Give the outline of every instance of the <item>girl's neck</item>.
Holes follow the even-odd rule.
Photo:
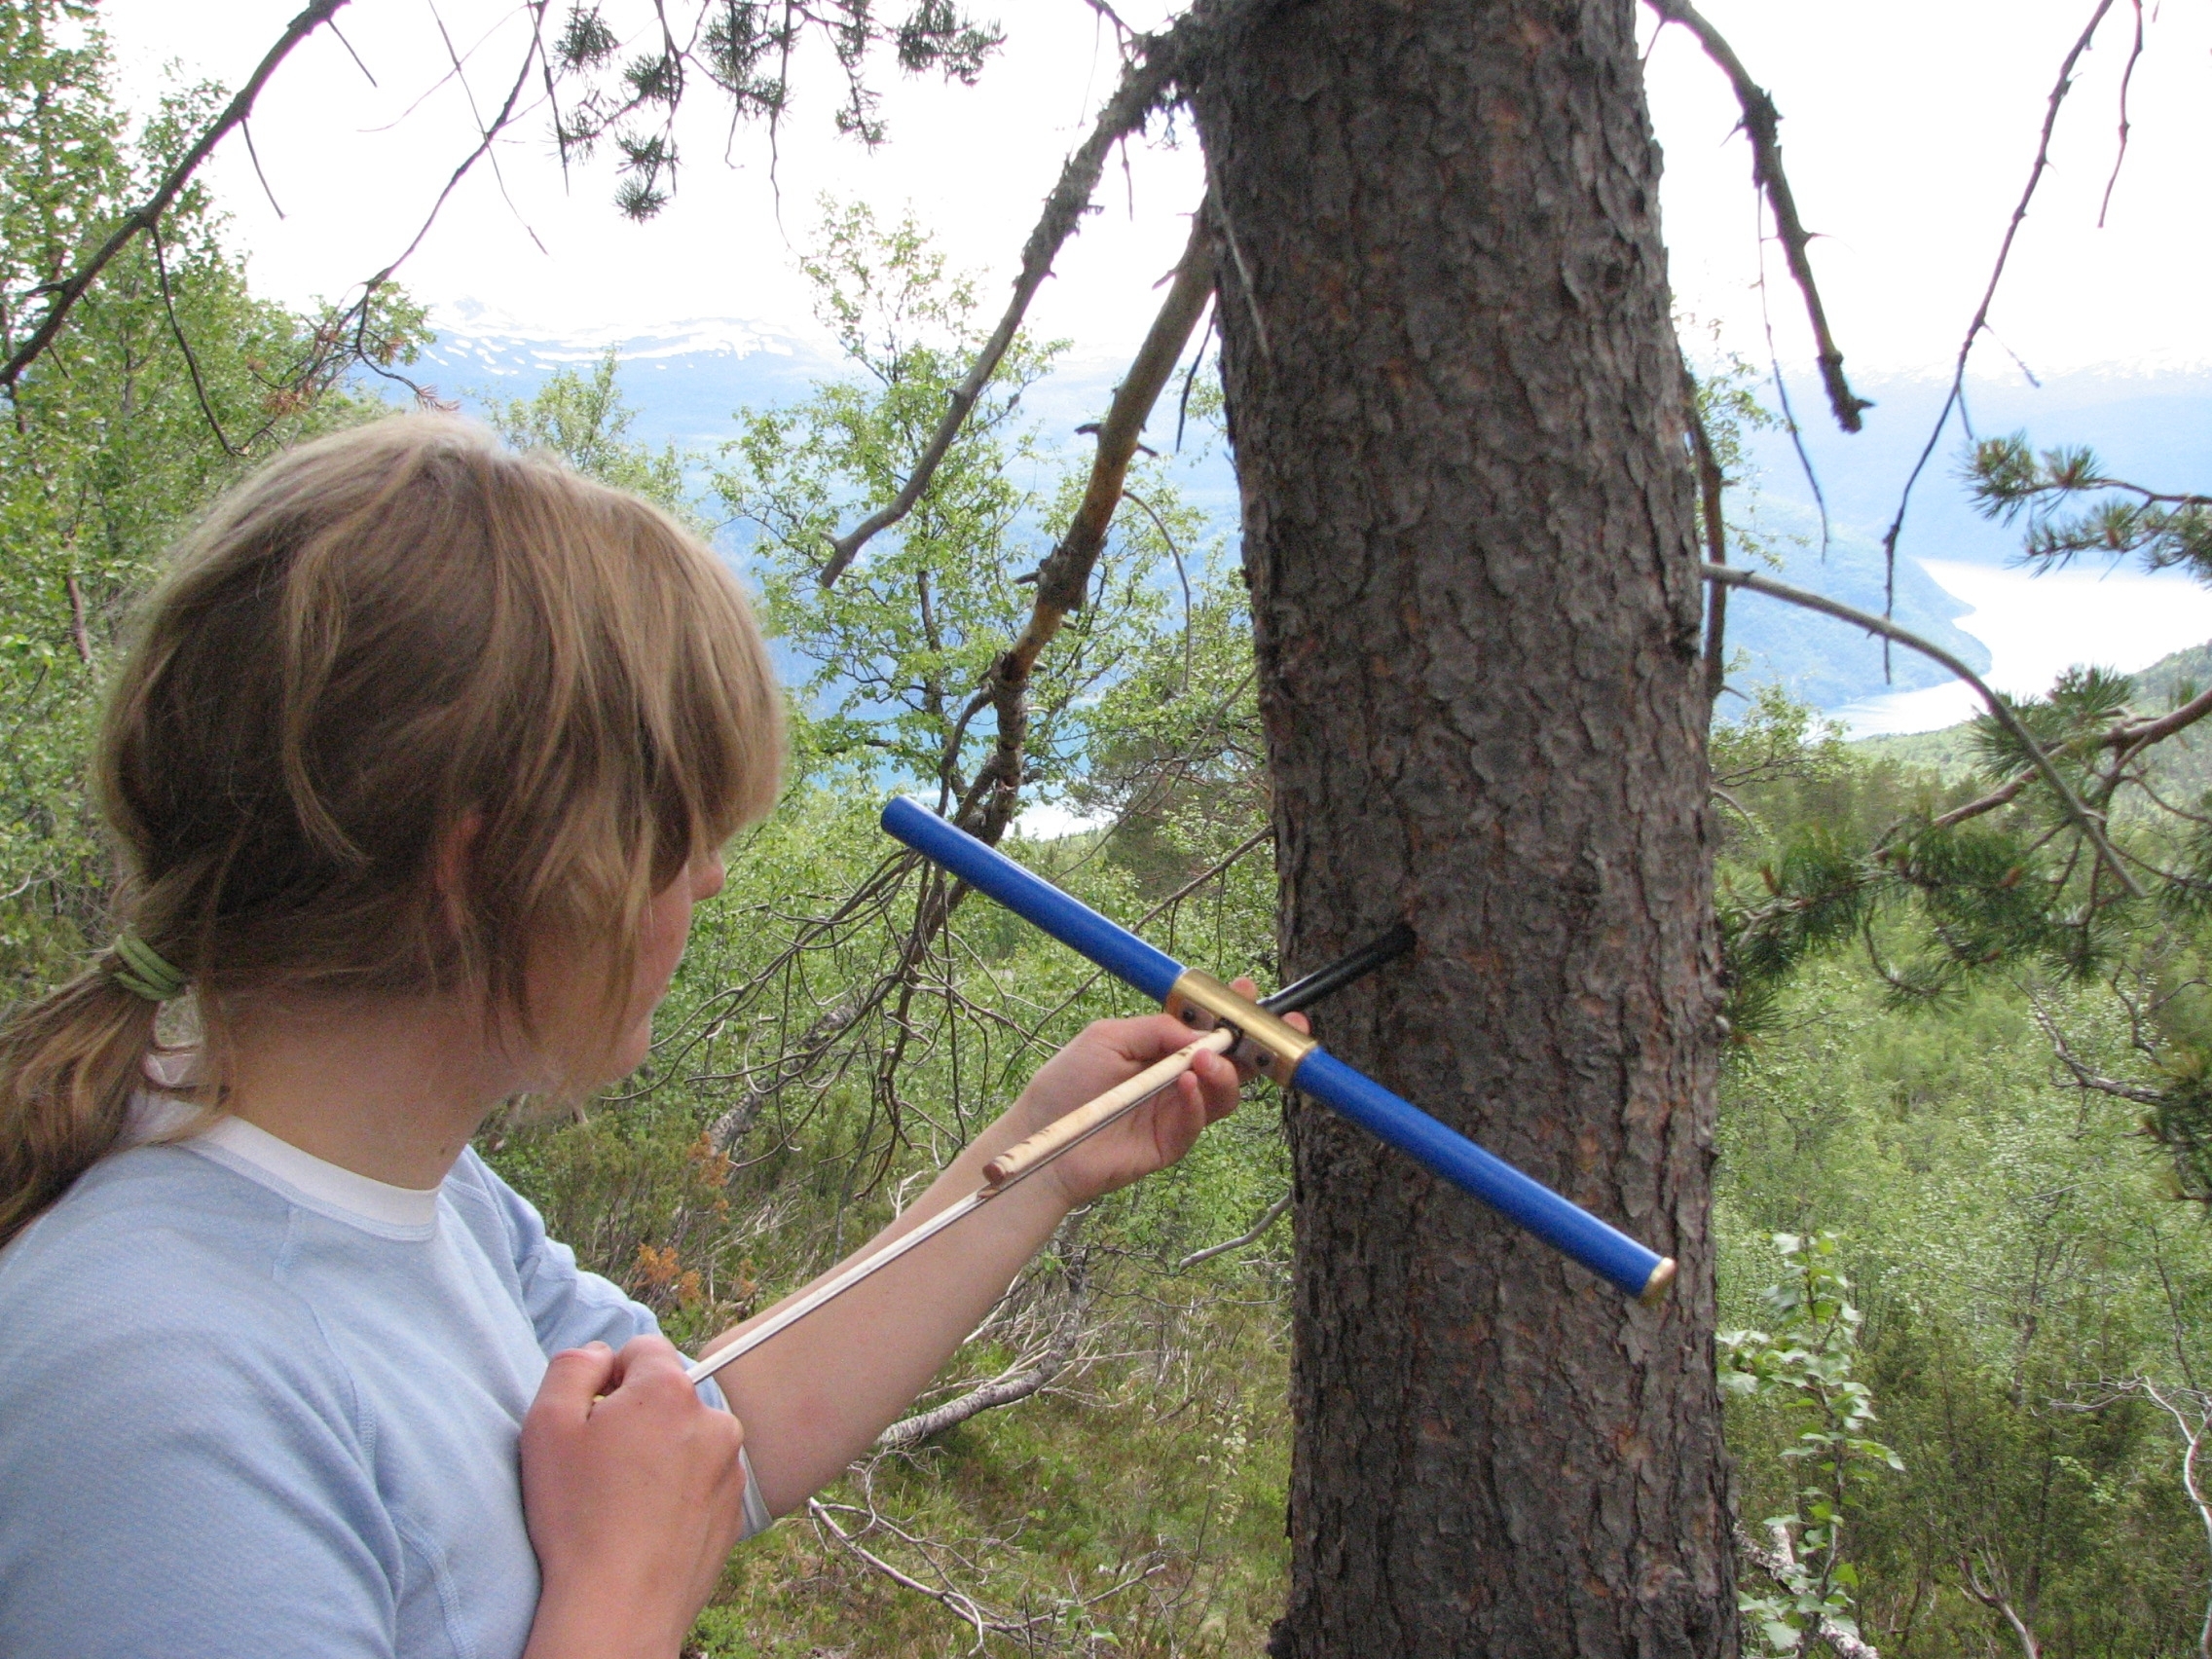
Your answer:
[[[242,1010],[232,1024],[228,1108],[239,1117],[313,1156],[373,1180],[424,1190],[439,1185],[487,1115],[502,1100],[522,1090],[527,1081],[488,1036],[482,1019],[443,999],[309,1000],[294,998]]]

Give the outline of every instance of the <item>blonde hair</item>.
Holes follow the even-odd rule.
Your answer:
[[[765,648],[736,580],[704,543],[655,507],[536,459],[502,452],[487,434],[455,420],[404,415],[323,439],[277,458],[232,492],[176,552],[172,570],[148,600],[108,705],[97,756],[98,796],[126,868],[123,919],[191,980],[210,1043],[239,995],[271,991],[417,993],[481,988],[489,1011],[530,1029],[524,978],[531,949],[552,939],[607,942],[610,1007],[628,981],[649,901],[689,863],[773,805],[782,753],[781,706]],[[113,954],[0,1026],[0,1244],[117,1145],[155,1044],[156,1005],[116,983]]]

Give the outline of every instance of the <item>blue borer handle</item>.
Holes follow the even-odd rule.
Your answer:
[[[1290,1084],[1403,1151],[1440,1177],[1485,1202],[1630,1295],[1655,1300],[1673,1278],[1674,1265],[1318,1048],[1300,1061]],[[1164,1001],[1185,970],[1173,959],[937,815],[903,797],[894,797],[881,814],[885,830],[1152,999]]]
[[[906,797],[894,797],[882,812],[882,826],[887,832],[1155,1001],[1163,1002],[1184,971],[1183,965],[987,845]]]
[[[1646,1297],[1664,1290],[1674,1274],[1672,1263],[1446,1125],[1323,1050],[1314,1049],[1292,1075],[1291,1084],[1415,1159],[1437,1175],[1492,1206],[1566,1255],[1632,1296]]]

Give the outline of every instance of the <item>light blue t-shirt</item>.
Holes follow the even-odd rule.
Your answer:
[[[389,1187],[317,1160],[237,1119],[183,1142],[138,1146],[103,1161],[0,1254],[0,1650],[17,1659],[513,1659],[524,1650],[540,1589],[520,1497],[517,1431],[554,1351],[658,1331],[654,1315],[547,1237],[537,1213],[469,1151],[434,1192]],[[747,1531],[769,1521],[748,1468]]]

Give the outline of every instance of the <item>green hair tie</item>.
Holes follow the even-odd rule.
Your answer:
[[[110,948],[115,959],[106,970],[116,984],[152,1003],[163,1004],[182,997],[187,987],[187,977],[133,932],[125,932],[116,939]]]

